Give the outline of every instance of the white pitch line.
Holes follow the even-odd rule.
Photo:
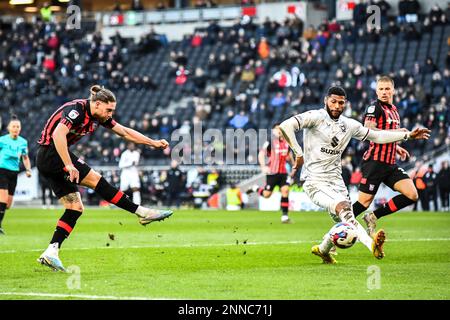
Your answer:
[[[310,243],[319,242],[322,240],[300,240],[296,241],[285,241],[263,242],[248,242],[245,244],[240,240],[238,244],[234,243],[221,243],[195,244],[173,245],[162,245],[156,244],[154,245],[136,246],[100,247],[92,247],[70,248],[64,248],[63,251],[89,250],[93,250],[104,249],[108,250],[115,249],[130,249],[165,248],[179,248],[212,247],[231,246],[242,245],[247,246],[270,245],[278,245],[295,244]],[[414,239],[410,238],[400,238],[396,239],[388,239],[387,242],[419,242],[442,241],[450,241],[450,238],[418,238]],[[39,249],[15,250],[8,250],[0,251],[0,254],[16,253],[31,252],[40,252],[44,250],[44,247]]]
[[[107,296],[94,295],[72,294],[58,294],[46,293],[26,292],[20,293],[22,292],[0,292],[0,295],[7,296],[26,296],[58,298],[73,298],[84,299],[107,300],[176,300],[172,298],[145,297],[129,297]]]

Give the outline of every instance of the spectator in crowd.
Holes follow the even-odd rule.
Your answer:
[[[438,211],[439,210],[438,206],[437,195],[437,176],[433,169],[433,165],[431,164],[430,163],[425,174],[424,175],[423,180],[426,186],[426,196],[425,201],[428,202],[428,208],[429,206],[429,202],[432,201],[434,211]]]
[[[347,87],[351,106],[345,113],[355,117],[364,112],[373,96],[370,89],[380,71],[372,64],[360,64],[368,57],[364,51],[362,56],[347,45],[380,38],[389,42],[417,37],[418,31],[423,32],[425,21],[414,25],[398,24],[393,18],[381,35],[363,25],[359,27],[353,21],[347,22],[325,21],[317,28],[310,26],[303,31],[303,25],[293,14],[281,23],[267,19],[256,27],[249,21],[226,27],[214,22],[185,39],[202,36],[202,46],[213,38],[219,50],[211,50],[211,58],[202,75],[181,75],[180,87],[172,94],[173,84],[167,86],[164,75],[171,70],[172,80],[180,66],[186,69],[188,61],[197,49],[185,51],[191,42],[183,43],[172,53],[169,66],[162,64],[154,71],[158,78],[152,78],[153,74],[138,74],[129,72],[128,64],[137,64],[150,54],[156,57],[166,40],[151,27],[136,45],[119,35],[113,36],[111,44],[105,43],[99,31],[87,33],[86,29],[69,31],[55,24],[39,20],[32,26],[26,23],[14,24],[11,29],[0,28],[0,110],[3,114],[14,111],[32,115],[29,110],[36,102],[42,105],[68,101],[75,92],[95,81],[117,89],[119,94],[127,90],[137,96],[139,101],[145,101],[149,111],[164,102],[192,95],[192,89],[199,99],[180,114],[183,118],[178,121],[180,129],[190,132],[194,116],[227,127],[231,119],[242,111],[248,116],[248,126],[263,127],[286,110],[293,111],[306,107],[320,107],[322,83],[335,82]],[[442,67],[443,60],[450,69],[450,53],[427,67],[422,60],[414,63],[413,68],[405,67],[405,71],[394,70],[398,92],[397,104],[407,127],[431,123],[434,134],[433,142],[425,145],[414,143],[411,151],[418,157],[449,140],[449,113],[447,104],[439,101],[450,92],[449,71]],[[110,144],[105,150],[99,150],[95,144],[102,136],[93,136],[86,140],[81,153],[100,164],[117,157],[121,148],[115,139],[108,137]],[[162,126],[163,115],[154,111],[146,118],[135,122],[137,126],[144,124],[157,135],[170,134],[174,127],[170,121]],[[164,159],[168,164],[169,156],[146,149],[143,158],[150,163]],[[271,100],[281,91],[284,109],[275,110]],[[356,143],[344,153],[357,159],[363,156]],[[264,60],[257,49],[264,36],[269,47]],[[437,19],[440,10],[433,10],[425,15],[432,27],[430,17],[434,17],[437,24],[447,23]],[[219,88],[209,97],[210,84],[216,80],[221,82]],[[420,80],[423,73],[432,78],[431,85]],[[285,73],[276,80],[270,75],[283,69]],[[383,39],[390,32],[401,36],[395,39]],[[140,117],[141,106],[136,105],[135,117]],[[433,59],[436,55],[432,46],[428,53]],[[382,0],[369,2],[383,7]],[[251,73],[246,74],[246,65],[250,65]],[[251,80],[241,84],[248,74]],[[230,119],[225,119],[229,110],[232,114]],[[298,38],[302,31],[307,38]],[[148,89],[153,91],[148,101]],[[154,118],[157,126],[151,126]],[[205,45],[204,51],[211,49]]]
[[[437,183],[439,190],[440,195],[441,207],[442,211],[450,211],[449,199],[450,193],[450,175],[449,160],[444,160],[446,161],[442,161],[440,171],[438,172],[437,179]]]
[[[424,166],[422,161],[416,161],[414,170],[411,172],[410,176],[413,181],[416,188],[418,192],[419,198],[419,201],[416,202],[415,202],[413,210],[417,212],[418,204],[420,200],[422,210],[427,211],[429,211],[429,206],[428,199],[426,195],[426,185],[424,180],[424,176],[427,170],[428,169]]]
[[[132,0],[131,10],[136,11],[143,11],[144,9],[143,4],[142,6],[141,0]]]
[[[367,13],[367,3],[364,1],[359,1],[355,6],[353,10],[353,20],[357,26],[363,25],[366,21]]]
[[[259,57],[263,60],[267,59],[269,57],[270,51],[270,46],[266,38],[264,36],[260,41],[258,45],[258,51]]]
[[[156,7],[156,10],[159,11],[165,10],[167,8],[164,2],[160,1],[160,3],[159,1]]]
[[[372,0],[370,5],[374,5],[379,7],[380,8],[381,18],[381,22],[383,23],[387,21],[389,10],[390,12],[391,6],[386,0]]]
[[[283,88],[290,87],[292,83],[292,77],[290,73],[285,69],[284,68],[279,71],[276,72],[272,77],[277,83],[279,88]]]
[[[230,121],[229,120],[229,125],[235,129],[241,129],[246,127],[246,126],[249,122],[249,118],[247,114],[243,111],[240,111],[238,114],[234,115]]]
[[[184,175],[180,169],[177,161],[172,160],[171,164],[171,168],[167,172],[167,178],[164,183],[164,187],[167,193],[167,205],[172,206],[175,204],[178,209],[181,203],[182,197],[182,192],[184,192],[185,186],[185,179]]]
[[[427,73],[432,73],[438,70],[437,66],[436,66],[431,57],[427,57],[426,62],[425,60],[425,65],[421,68],[422,72]]]
[[[283,93],[279,91],[272,99],[270,105],[271,103],[271,107],[276,108],[283,107],[286,105],[287,101],[287,100]]]
[[[240,188],[238,187],[234,184],[232,184],[226,191],[226,210],[231,211],[237,211],[242,209],[244,205],[243,201],[243,197]]]
[[[50,185],[46,178],[39,174],[39,182],[41,189],[41,196],[43,210],[49,208],[53,209],[56,200]]]
[[[190,73],[183,65],[179,65],[177,70],[176,73],[175,83],[178,85],[183,85],[187,82],[189,73]]]
[[[53,16],[51,6],[49,2],[44,2],[40,10],[40,14],[41,18],[44,22],[51,22],[53,18]]]

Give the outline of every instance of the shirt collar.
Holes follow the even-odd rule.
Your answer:
[[[377,100],[380,105],[386,106],[390,108],[391,108],[393,107],[394,106],[388,103],[386,103],[378,99]]]

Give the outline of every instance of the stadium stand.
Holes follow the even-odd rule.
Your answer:
[[[119,32],[106,43],[93,23],[84,23],[81,30],[65,30],[64,25],[39,21],[35,24],[23,23],[2,23],[0,29],[0,109],[4,125],[9,114],[18,114],[24,123],[22,135],[30,141],[31,159],[34,159],[37,139],[49,114],[67,100],[87,96],[89,85],[96,83],[106,86],[115,92],[119,101],[117,116],[119,122],[136,128],[152,137],[169,139],[175,129],[191,132],[197,123],[201,123],[203,129],[216,128],[224,133],[227,128],[259,128],[268,129],[274,124],[296,113],[320,107],[324,89],[332,84],[341,85],[347,90],[350,102],[345,114],[361,121],[365,109],[374,97],[374,84],[378,75],[387,74],[395,78],[397,91],[395,103],[399,108],[403,127],[410,129],[423,124],[433,130],[430,142],[408,142],[406,147],[417,159],[433,151],[450,147],[450,112],[448,107],[450,92],[450,23],[446,12],[434,9],[416,22],[409,23],[393,17],[385,21],[381,30],[371,29],[354,21],[341,22],[325,21],[318,27],[307,26],[297,17],[293,16],[280,23],[268,19],[257,24],[245,18],[228,28],[213,22],[181,40],[168,42],[164,35],[158,34],[152,29],[137,42],[121,36]],[[99,129],[95,135],[85,138],[84,143],[77,146],[75,150],[93,165],[116,165],[121,151],[126,146],[108,132]],[[143,165],[170,165],[170,153],[148,149],[143,149]],[[355,172],[365,145],[353,139],[344,156],[351,156],[350,168]],[[255,173],[250,170],[244,175],[240,172],[238,178],[234,172],[224,172],[224,184],[235,183]],[[247,159],[247,164],[256,159]]]

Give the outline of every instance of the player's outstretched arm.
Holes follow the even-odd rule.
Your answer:
[[[369,130],[367,135],[367,139],[374,142],[379,144],[383,144],[395,142],[405,140],[414,140],[425,139],[425,140],[429,139],[431,131],[426,128],[417,128],[411,132],[407,131],[392,131],[382,130],[378,131],[374,130]]]
[[[164,139],[158,140],[154,140],[148,137],[133,129],[124,126],[118,123],[111,129],[111,130],[116,134],[128,141],[133,142],[139,144],[147,145],[151,147],[164,149],[168,147],[169,143]]]
[[[415,128],[410,134],[409,139],[414,140],[428,140],[430,137],[431,130],[430,130],[426,128]]]

